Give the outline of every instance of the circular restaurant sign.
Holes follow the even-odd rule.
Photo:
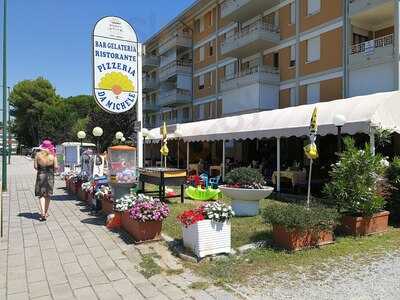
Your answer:
[[[93,54],[94,94],[96,101],[101,108],[110,113],[120,113],[125,112],[133,108],[138,98],[138,87],[139,83],[138,68],[138,46],[137,36],[131,25],[121,18],[115,17],[104,17],[96,23],[93,33]]]

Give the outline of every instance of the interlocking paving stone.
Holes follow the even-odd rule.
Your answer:
[[[50,295],[50,292],[47,281],[37,281],[39,282],[30,283],[29,286],[29,297],[33,298]]]
[[[76,299],[81,300],[87,300],[98,299],[92,287],[83,287],[85,288],[76,289],[73,291],[76,298]],[[133,299],[135,298],[130,298]]]

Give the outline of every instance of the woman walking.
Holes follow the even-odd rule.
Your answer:
[[[40,146],[40,151],[36,154],[34,162],[34,167],[37,171],[37,175],[35,187],[35,196],[39,197],[40,213],[39,221],[45,221],[48,216],[48,210],[50,201],[50,197],[53,195],[54,181],[54,173],[58,166],[57,159],[55,153],[55,148],[51,141],[45,139]]]

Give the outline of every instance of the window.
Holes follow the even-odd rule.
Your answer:
[[[209,52],[209,56],[213,56],[213,42],[209,42],[208,45]]]
[[[222,100],[218,100],[217,103],[217,117],[223,116],[222,115]]]
[[[177,119],[178,111],[177,110],[173,110],[172,113],[172,119],[175,120]]]
[[[313,83],[315,84],[311,84],[307,85],[307,103],[309,104],[318,103],[320,100],[320,83]]]
[[[211,10],[210,13],[210,24],[209,22],[210,27],[213,26],[213,22],[214,24],[213,20],[214,21],[213,19],[214,15],[213,14],[213,10]]]
[[[213,73],[212,70],[209,74],[209,78],[210,82],[209,80],[209,86],[212,87],[213,85]]]
[[[290,24],[295,24],[296,22],[296,11],[295,2],[294,2],[290,4]]]
[[[200,32],[200,19],[196,19],[198,20],[195,20],[194,27],[196,32]]]
[[[200,18],[199,21],[200,23],[199,28],[199,32],[203,32],[205,28],[203,27],[205,27],[204,24],[205,26],[204,21],[204,16]]]
[[[296,96],[296,88],[290,88],[290,106],[295,106],[297,105]]]
[[[290,67],[294,67],[296,64],[296,46],[294,45],[290,47],[290,61],[289,65]]]
[[[205,57],[205,50],[204,46],[203,46],[199,48],[199,58],[200,62],[204,61]]]
[[[307,11],[308,15],[312,15],[318,13],[320,11],[321,5],[321,0],[308,0],[308,9]]]
[[[312,62],[316,61],[320,59],[320,38],[319,36],[308,40],[307,43],[307,62]]]
[[[189,113],[190,115],[189,107],[184,107],[186,108],[183,108],[182,112],[182,116],[183,120],[189,120]]]
[[[273,67],[277,69],[279,68],[279,53],[273,53]]]
[[[230,79],[234,77],[235,71],[235,63],[232,63],[225,66],[225,77],[226,79]]]
[[[200,90],[204,89],[205,76],[204,75],[200,75],[198,78],[198,89]]]

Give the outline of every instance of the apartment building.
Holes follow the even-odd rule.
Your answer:
[[[346,97],[399,89],[399,0],[227,0],[223,1],[198,0],[163,28],[146,42],[146,56],[144,60],[144,106],[145,126],[150,128],[158,126],[164,121],[171,124],[219,117],[331,100]]]

